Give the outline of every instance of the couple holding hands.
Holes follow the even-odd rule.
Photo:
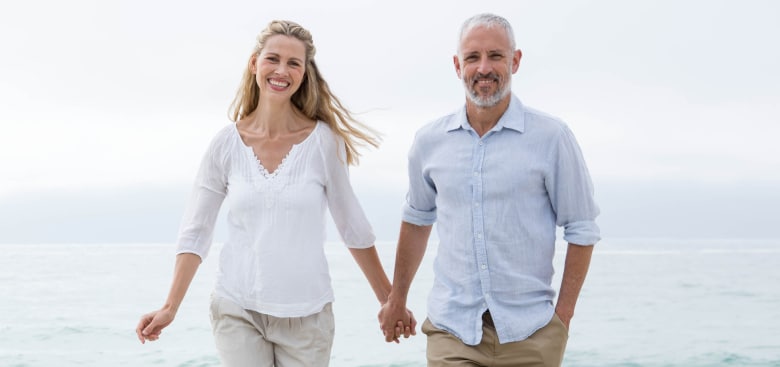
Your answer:
[[[494,14],[479,14],[463,22],[453,63],[467,93],[464,107],[427,124],[417,132],[408,156],[409,187],[403,209],[392,284],[386,275],[374,246],[375,236],[349,182],[348,166],[358,162],[358,147],[379,144],[375,132],[357,121],[330,90],[314,61],[315,49],[310,32],[292,21],[273,21],[259,35],[231,109],[232,122],[216,134],[203,157],[177,241],[177,255],[172,284],[164,307],[142,316],[136,331],[141,342],[158,340],[163,329],[171,323],[200,264],[210,249],[217,215],[224,200],[229,201],[228,238],[222,250],[210,311],[216,345],[224,366],[328,366],[334,334],[333,293],[324,249],[326,208],[330,213],[341,237],[364,274],[380,303],[379,322],[387,343],[416,334],[417,321],[406,305],[409,288],[423,257],[433,224],[438,222],[439,247],[434,266],[435,278],[421,330],[427,337],[428,366],[560,366],[566,345],[569,324],[599,235],[591,180],[579,147],[571,131],[562,121],[523,105],[511,91],[511,77],[518,69],[522,53],[515,45],[513,29],[507,20]],[[551,284],[557,225],[564,228],[564,240],[568,242],[562,283],[557,296]]]

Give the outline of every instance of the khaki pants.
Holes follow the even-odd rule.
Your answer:
[[[503,344],[499,344],[497,334],[490,316],[487,312],[483,318],[483,337],[479,345],[473,346],[465,344],[459,339],[446,331],[436,328],[427,318],[422,326],[422,330],[427,336],[427,358],[429,367],[474,367],[478,366],[493,367],[539,367],[560,366],[568,337],[568,331],[556,314],[548,325],[537,331],[525,340]]]
[[[210,316],[216,344],[223,366],[228,367],[267,367],[328,366],[334,335],[334,318],[330,302],[318,313],[305,317],[279,318],[243,309],[234,303],[221,297],[212,296]]]

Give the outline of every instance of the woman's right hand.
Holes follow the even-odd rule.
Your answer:
[[[175,316],[174,312],[166,309],[163,309],[151,312],[142,316],[136,330],[137,335],[142,344],[146,341],[154,341],[159,339],[162,329],[171,324]]]
[[[174,271],[174,277],[168,297],[163,307],[159,310],[151,312],[142,316],[136,330],[137,335],[142,344],[146,341],[154,341],[159,339],[162,329],[166,327],[172,322],[190,284],[201,261],[201,256],[191,253],[183,253],[176,256],[176,263]]]

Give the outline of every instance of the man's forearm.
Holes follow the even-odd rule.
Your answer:
[[[424,255],[432,226],[417,226],[406,222],[402,222],[397,249],[394,272],[394,279],[391,290],[386,303],[381,307],[378,317],[386,342],[398,341],[401,335],[415,334],[415,321],[406,307],[407,298],[411,283],[418,269]]]
[[[389,298],[397,301],[401,301],[404,305],[413,279],[420,265],[425,253],[432,226],[419,226],[402,221],[396,255],[392,290]]]
[[[570,320],[573,316],[576,303],[588,271],[594,246],[584,246],[568,243],[563,275],[558,300],[555,311],[568,328]]]

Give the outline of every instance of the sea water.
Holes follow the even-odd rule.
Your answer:
[[[591,267],[573,318],[564,366],[692,366],[780,366],[780,240],[657,240],[603,240],[595,249]],[[167,294],[174,263],[173,244],[43,244],[39,245],[0,245],[0,366],[220,366],[208,319],[208,306],[221,245],[215,245],[196,276],[173,324],[164,330],[160,340],[142,345],[137,339],[134,331],[140,315],[161,306]],[[421,333],[398,344],[384,342],[376,317],[378,303],[348,251],[336,242],[326,246],[336,298],[334,309],[337,329],[330,366],[425,366],[425,337]],[[426,296],[432,282],[432,260],[437,248],[432,242],[410,291],[409,305],[420,323],[424,320]],[[390,275],[394,258],[394,244],[380,243],[377,247]],[[557,272],[554,284],[559,285],[566,245],[560,244],[555,260]]]

